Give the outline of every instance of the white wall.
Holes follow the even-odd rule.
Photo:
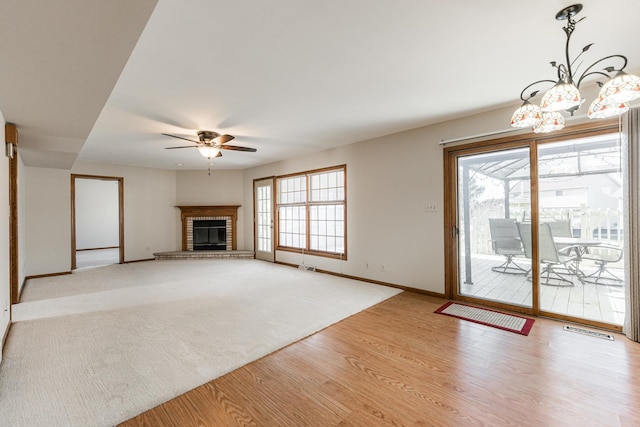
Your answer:
[[[0,207],[0,242],[0,361],[2,361],[2,340],[9,326],[10,320],[10,286],[9,251],[9,159],[4,155],[5,143],[5,120],[0,110],[0,122],[2,129],[0,139],[2,150],[0,154]]]
[[[122,177],[124,181],[124,207],[125,261],[152,259],[154,252],[172,251],[177,250],[175,224],[179,217],[176,207],[176,171],[96,163],[76,162],[73,167],[71,172],[78,174],[85,174],[114,177]]]
[[[76,249],[86,249],[119,246],[119,182],[114,180],[107,180],[75,178],[75,203]]]
[[[177,171],[176,176],[176,205],[182,206],[187,205],[242,205],[238,210],[237,244],[239,250],[251,250],[253,246],[245,247],[245,231],[252,235],[251,230],[244,230],[245,216],[252,217],[252,205],[243,206],[244,176],[242,170],[213,170],[210,177],[207,171]],[[177,247],[181,248],[181,227],[179,214],[176,226]]]
[[[25,249],[26,253],[25,268],[27,275],[36,275],[69,271],[71,262],[70,205],[70,176],[68,170],[28,167],[24,167],[27,188],[25,200],[26,206]]]
[[[436,144],[429,143],[429,132],[424,128],[326,151],[302,158],[289,160],[258,168],[247,170],[245,174],[245,205],[252,203],[252,184],[254,179],[272,175],[280,175],[343,164],[347,164],[347,262],[320,257],[304,256],[304,262],[322,269],[359,277],[436,292],[444,292],[442,208],[443,191],[442,184],[442,159],[441,148]],[[275,260],[296,264],[303,263],[301,255],[289,252],[277,251]],[[425,213],[424,207],[428,200],[438,202],[440,210],[434,213]],[[251,230],[252,224],[250,219],[245,218],[245,230]],[[254,235],[246,233],[248,241]]]
[[[69,271],[71,260],[70,193],[70,173],[124,178],[125,261],[148,259],[153,258],[153,252],[176,250],[175,222],[178,216],[175,207],[175,171],[93,163],[83,163],[77,162],[71,171],[56,169],[25,167],[26,181],[26,275],[46,274]]]
[[[322,257],[304,256],[304,263],[335,272],[444,294],[444,241],[445,237],[443,207],[443,150],[439,143],[440,140],[480,134],[508,128],[512,111],[510,107],[504,109],[435,125],[423,127],[306,156],[246,170],[244,180],[244,203],[249,213],[252,205],[252,184],[254,179],[274,175],[280,175],[343,164],[347,164],[347,262]],[[302,255],[289,252],[277,251],[275,260],[296,264],[303,263]],[[252,215],[245,215],[245,247],[252,247]],[[437,212],[425,212],[426,203],[436,203]],[[395,228],[393,233],[383,231],[386,226]]]

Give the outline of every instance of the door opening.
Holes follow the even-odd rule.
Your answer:
[[[274,235],[273,202],[273,177],[254,181],[254,243],[256,259],[259,259],[271,262],[275,262]]]
[[[82,175],[71,174],[72,224],[72,269],[122,263],[124,262],[123,196],[123,178]]]

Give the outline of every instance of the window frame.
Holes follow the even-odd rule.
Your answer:
[[[276,176],[274,177],[275,213],[275,246],[277,251],[292,252],[343,260],[347,260],[347,166],[345,164],[335,166]],[[329,205],[341,205],[343,209],[343,235],[344,249],[342,253],[310,249],[311,245],[311,208],[314,206],[326,206]],[[280,235],[280,211],[283,206],[302,206],[304,209],[304,248],[298,248],[282,245]],[[312,201],[311,182],[312,175],[338,171],[343,171],[343,199],[331,201]],[[305,185],[305,200],[301,202],[281,203],[280,184],[280,179],[304,177]]]

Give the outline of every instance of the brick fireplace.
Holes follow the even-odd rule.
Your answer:
[[[240,205],[227,205],[223,206],[177,206],[181,211],[182,233],[182,251],[194,251],[193,230],[193,221],[225,221],[226,227],[226,251],[235,251],[237,248],[237,235],[236,231],[237,221],[237,211]]]

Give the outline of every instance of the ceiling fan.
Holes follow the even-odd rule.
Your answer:
[[[221,150],[228,150],[250,152],[256,152],[257,149],[226,144],[235,138],[234,136],[226,134],[222,135],[216,132],[210,131],[198,131],[197,134],[199,139],[198,141],[174,135],[163,133],[163,135],[188,141],[197,144],[187,146],[167,147],[167,149],[198,148],[200,154],[207,158],[218,157],[222,156]]]

